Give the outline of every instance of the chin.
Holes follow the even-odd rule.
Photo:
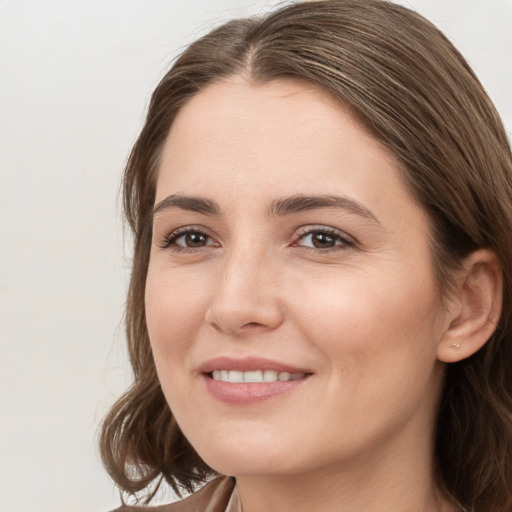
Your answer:
[[[283,476],[304,473],[298,468],[290,467],[290,463],[286,463],[282,460],[276,461],[274,457],[269,457],[265,454],[258,456],[249,454],[245,456],[224,454],[226,455],[214,456],[210,462],[206,461],[210,467],[220,474],[237,477],[243,476],[260,477],[276,476],[280,475]]]
[[[208,466],[220,474],[232,476],[258,476],[283,475],[303,472],[307,469],[304,461],[299,461],[293,454],[297,455],[297,450],[290,451],[289,447],[282,437],[278,439],[269,439],[263,440],[257,436],[235,437],[227,436],[223,439],[194,445],[195,449]]]

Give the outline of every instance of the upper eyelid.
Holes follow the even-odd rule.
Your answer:
[[[170,238],[174,236],[178,236],[182,234],[193,232],[204,234],[212,238],[211,230],[203,226],[197,225],[186,225],[170,230],[165,236],[165,238]]]
[[[190,232],[198,232],[202,233],[207,234],[207,228],[201,226],[191,225],[186,225],[172,230],[169,234],[170,235],[174,234],[178,234]]]
[[[346,234],[345,231],[333,227],[328,225],[316,224],[310,224],[299,227],[294,231],[298,231],[296,232],[302,231],[301,235],[302,234],[304,234],[316,231],[326,231],[333,232],[341,234]]]
[[[347,237],[354,238],[345,231],[328,225],[318,224],[308,224],[293,229],[294,233],[300,233],[301,236],[308,233],[316,231],[322,231],[336,233]],[[205,226],[192,224],[178,227],[172,230],[168,234],[168,236],[175,234],[190,232],[200,232],[211,236],[211,230]]]

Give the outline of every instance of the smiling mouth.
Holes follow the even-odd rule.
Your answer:
[[[230,370],[214,370],[208,374],[210,378],[216,381],[234,383],[262,383],[285,382],[303,379],[308,375],[305,373],[298,373],[280,372],[272,370],[258,370],[252,371]]]

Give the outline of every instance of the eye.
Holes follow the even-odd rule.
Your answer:
[[[184,233],[178,236],[174,237],[173,242],[176,245],[182,247],[187,247],[191,248],[202,247],[208,245],[209,237],[203,233],[197,232],[187,232],[189,233]]]
[[[177,251],[182,250],[187,250],[200,249],[209,246],[217,246],[218,244],[214,242],[212,238],[206,233],[195,228],[183,228],[173,232],[166,237],[162,245],[162,248],[172,248]]]
[[[354,246],[354,243],[344,234],[333,229],[325,228],[318,228],[314,229],[310,229],[299,236],[299,240],[294,245],[317,250],[326,250],[338,248],[342,249]]]

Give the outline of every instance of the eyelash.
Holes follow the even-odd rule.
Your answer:
[[[303,241],[308,236],[316,234],[326,235],[333,238],[335,243],[340,242],[339,244],[332,247],[320,249],[322,248],[309,247],[298,245],[298,242],[294,242],[292,245],[306,251],[320,252],[324,253],[333,251],[346,250],[354,247],[356,243],[344,233],[332,228],[324,227],[309,227],[299,234],[298,241]]]
[[[336,230],[331,228],[323,227],[313,228],[309,227],[297,236],[297,241],[292,244],[293,247],[297,247],[305,251],[309,251],[325,253],[337,250],[345,250],[355,247],[355,242],[342,232]],[[163,249],[169,249],[175,252],[188,252],[199,253],[203,251],[208,247],[219,246],[215,243],[197,247],[192,247],[180,246],[175,243],[181,237],[191,234],[201,235],[211,240],[211,237],[202,229],[191,226],[178,229],[166,236],[160,246]],[[339,242],[341,243],[328,248],[319,248],[303,246],[298,243],[307,237],[316,234],[322,234],[333,238],[335,243]]]
[[[192,226],[189,227],[181,228],[174,231],[165,237],[160,247],[163,249],[169,249],[175,252],[192,252],[196,253],[200,252],[208,247],[216,245],[212,244],[199,247],[192,247],[180,246],[175,243],[180,238],[189,234],[195,234],[203,236],[210,240],[211,238],[203,229]]]

